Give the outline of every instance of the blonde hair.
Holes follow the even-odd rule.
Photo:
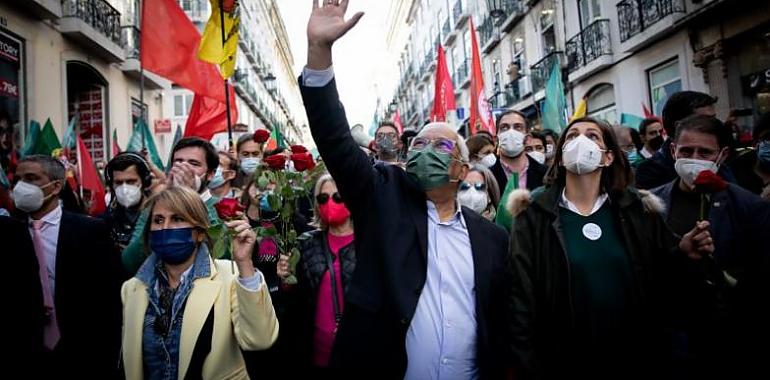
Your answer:
[[[152,213],[155,206],[161,204],[167,207],[175,214],[180,217],[186,222],[191,224],[204,235],[204,242],[211,248],[210,238],[207,232],[209,225],[209,219],[207,209],[199,194],[190,189],[180,186],[175,186],[162,191],[150,197],[144,204],[144,208],[148,210],[148,219],[143,232],[146,253],[149,254],[149,238],[152,221]]]
[[[320,216],[320,209],[317,200],[318,195],[320,195],[322,189],[325,184],[331,182],[336,186],[336,182],[331,175],[327,173],[321,176],[317,181],[314,188],[313,197],[313,208],[314,216],[313,225],[324,231],[328,230],[328,225],[322,221],[322,219]]]

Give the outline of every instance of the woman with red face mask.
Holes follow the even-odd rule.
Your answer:
[[[327,371],[338,325],[343,313],[345,292],[355,269],[354,231],[350,213],[337,190],[336,183],[330,175],[326,174],[319,179],[314,190],[315,203],[314,210],[317,230],[306,233],[299,237],[301,256],[296,268],[297,285],[292,289],[283,286],[287,292],[293,293],[297,310],[291,313],[293,320],[288,323],[296,324],[296,347],[301,358],[300,363],[323,372]],[[291,274],[287,258],[283,256],[277,266],[278,277],[285,278]]]

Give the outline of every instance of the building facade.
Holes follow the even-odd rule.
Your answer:
[[[467,119],[470,57],[469,19],[474,21],[482,58],[486,92],[494,112],[512,109],[524,112],[535,125],[539,123],[539,110],[545,96],[544,87],[554,64],[560,66],[570,111],[583,98],[587,99],[589,114],[617,124],[625,120],[623,115],[643,115],[643,106],[659,115],[669,95],[682,89],[706,92],[718,97],[717,115],[724,119],[734,109],[751,109],[754,116],[738,121],[745,127],[751,126],[755,117],[770,109],[770,3],[732,0],[499,0],[474,1],[414,0],[406,23],[410,36],[401,56],[401,75],[390,101],[399,107],[383,107],[382,113],[387,117],[390,110],[398,108],[411,127],[421,125],[427,121],[433,94],[435,47],[439,41],[447,51],[447,62],[454,79],[459,120]]]
[[[15,146],[22,147],[31,119],[43,124],[49,117],[60,139],[71,119],[78,115],[78,130],[96,162],[103,162],[112,157],[113,136],[117,137],[117,144],[125,150],[135,123],[143,113],[153,133],[162,157],[170,151],[176,125],[184,126],[194,94],[152,73],[140,70],[139,56],[141,0],[5,0],[0,2],[0,118],[5,118],[13,126]],[[293,59],[281,17],[273,0],[243,1],[237,72],[231,80],[236,89],[239,121],[248,127],[243,131],[278,127],[289,142],[302,142],[310,139],[298,86],[292,73]],[[209,0],[177,0],[200,31],[210,15]],[[215,136],[215,141],[226,148],[226,136]]]

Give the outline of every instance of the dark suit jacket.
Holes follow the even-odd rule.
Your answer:
[[[4,341],[10,349],[11,358],[7,363],[16,363],[16,359],[28,362],[32,358],[32,363],[39,362],[42,353],[44,313],[42,289],[38,269],[38,263],[31,238],[25,224],[8,217],[0,217],[0,244],[7,259],[8,266],[5,272],[7,283],[11,285],[13,290],[6,293],[10,298],[5,315],[8,335]]]
[[[56,258],[55,289],[54,299],[61,338],[51,358],[55,375],[78,378],[114,378],[118,371],[122,308],[120,296],[120,288],[123,275],[119,254],[111,241],[109,229],[101,220],[64,211],[61,220]]]
[[[339,328],[332,359],[332,366],[352,371],[367,370],[367,376],[403,378],[406,368],[405,338],[426,279],[428,223],[426,196],[401,168],[379,164],[373,166],[352,138],[344,110],[339,100],[335,81],[322,88],[301,87],[312,134],[321,155],[351,213],[355,225],[357,266],[346,294],[344,315]],[[507,250],[508,238],[506,232],[467,209],[463,209],[473,254],[478,335],[477,363],[484,378],[500,378],[509,359],[505,336],[506,294],[511,288],[511,267]]]
[[[529,164],[527,171],[527,189],[531,191],[542,186],[544,177],[547,171],[547,167],[537,162],[531,157],[527,156]],[[504,194],[508,181],[507,176],[499,158],[498,159],[495,164],[490,169],[497,181],[499,186],[500,194]]]

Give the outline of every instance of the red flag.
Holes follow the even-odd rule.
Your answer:
[[[644,117],[647,118],[651,118],[655,117],[655,116],[646,105],[647,104],[642,103]]]
[[[400,115],[400,111],[398,110],[397,109],[393,116],[392,121],[396,126],[398,130],[399,135],[403,134],[403,124]]]
[[[471,134],[475,134],[478,130],[479,126],[484,130],[489,131],[492,135],[496,135],[496,130],[489,105],[485,95],[484,86],[479,49],[476,34],[476,30],[472,19],[470,22],[471,28],[472,56],[472,68],[470,106],[470,117],[469,122]]]
[[[90,207],[88,211],[89,215],[95,216],[104,212],[106,208],[104,197],[105,197],[105,190],[96,169],[92,159],[81,137],[78,135],[78,164],[80,172],[80,182],[83,189],[90,191]]]
[[[117,130],[113,130],[112,145],[112,153],[114,157],[116,155],[122,152],[118,144],[117,137]]]
[[[143,68],[168,79],[194,92],[225,103],[222,78],[216,65],[199,60],[197,56],[201,37],[196,27],[188,18],[175,0],[155,0],[151,1],[143,1],[141,31],[141,48],[140,57]]]
[[[225,103],[196,93],[192,104],[185,128],[184,137],[196,136],[209,141],[215,133],[227,131],[227,122],[226,107]],[[232,86],[227,86],[230,93],[230,98],[231,120],[234,125],[237,121],[238,115],[235,99],[235,94]]]
[[[436,121],[445,122],[447,113],[451,110],[456,110],[453,85],[447,66],[445,52],[442,46],[439,43],[438,48],[437,66],[435,84],[434,102],[430,117],[431,121]]]

